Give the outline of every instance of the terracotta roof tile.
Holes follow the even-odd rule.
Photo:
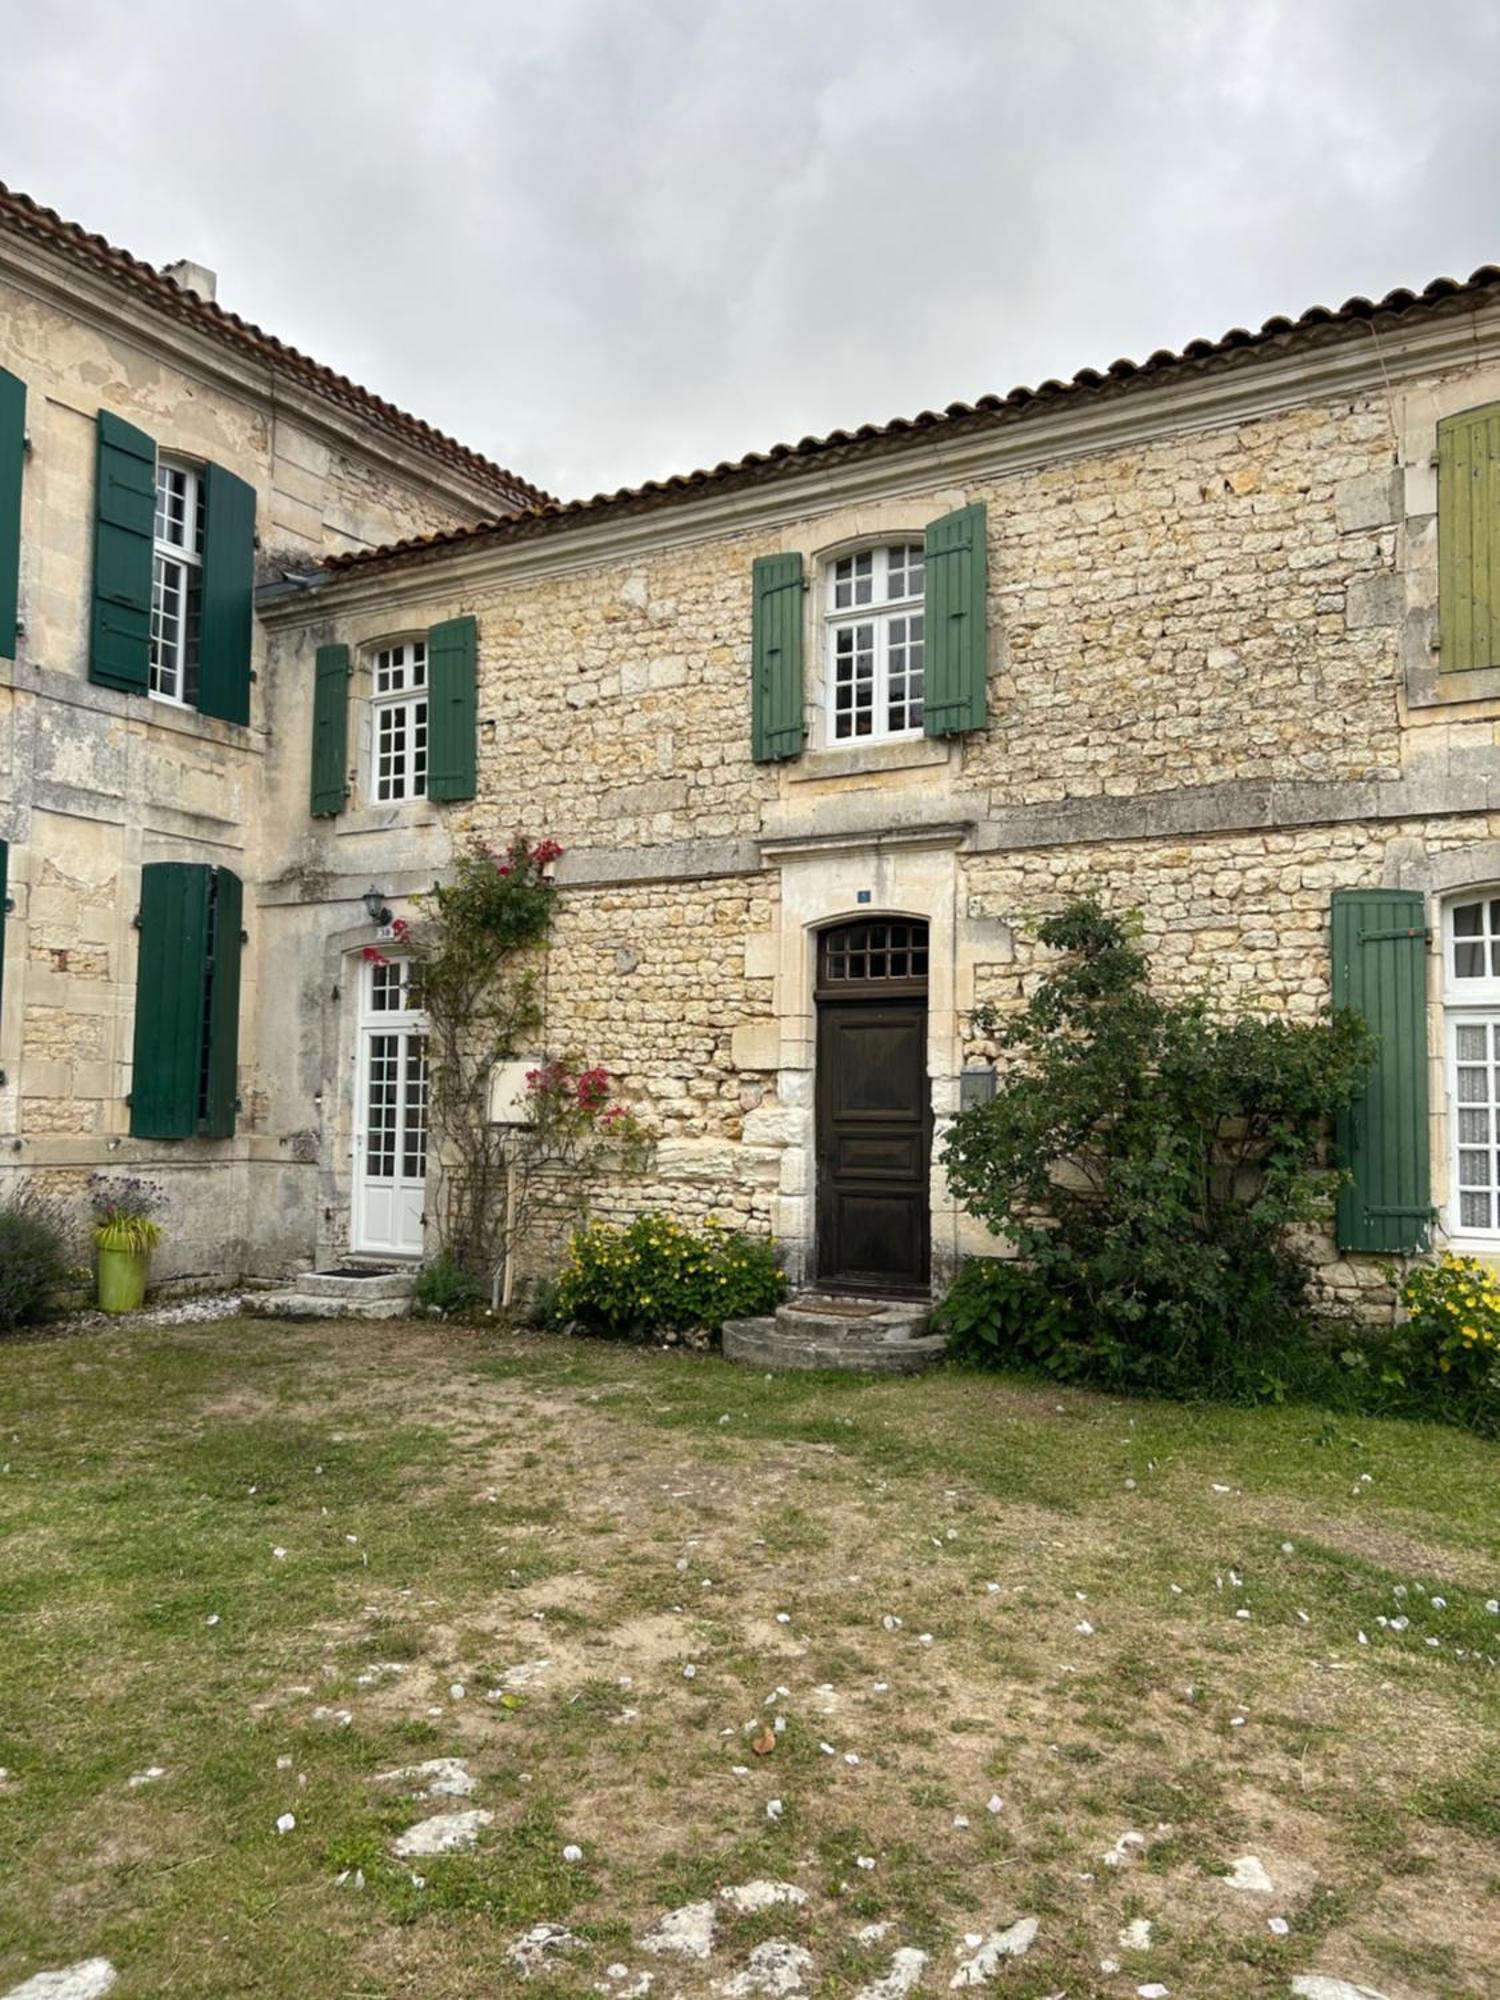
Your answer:
[[[1244,365],[1267,353],[1349,337],[1362,326],[1428,317],[1500,299],[1500,267],[1484,264],[1465,281],[1437,278],[1419,293],[1400,287],[1376,302],[1357,295],[1335,310],[1315,305],[1296,319],[1275,315],[1255,331],[1235,327],[1215,340],[1194,339],[1178,352],[1158,348],[1142,363],[1119,358],[1102,371],[1085,367],[1066,383],[1052,377],[1035,388],[1024,386],[905,418],[807,437],[708,468],[566,503],[548,501],[501,520],[402,541],[382,548],[329,557],[322,567],[338,572],[436,555],[456,546],[523,539],[557,526],[605,515],[648,511],[709,489],[754,485],[821,461],[846,459],[898,445],[911,436],[935,430],[966,431],[1012,422],[1072,399],[1117,394],[1211,367]]]
[[[490,460],[229,311],[168,279],[148,264],[0,182],[0,224],[75,257],[127,285],[154,306],[300,379],[317,393],[396,434],[470,478],[499,491],[508,502],[525,510],[550,501],[550,495]]]

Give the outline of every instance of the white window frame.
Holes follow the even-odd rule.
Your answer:
[[[153,555],[148,680],[150,697],[183,708],[195,707],[201,615],[202,567],[202,531],[204,524],[204,487],[201,467],[170,456],[157,456],[153,518]],[[182,480],[180,538],[163,532],[163,482],[166,475]],[[175,636],[168,636],[168,581],[170,574],[176,591]]]
[[[1492,1251],[1500,1244],[1500,968],[1500,885],[1481,890],[1468,889],[1451,897],[1444,905],[1442,919],[1446,1162],[1448,1185],[1446,1233],[1454,1242]],[[1482,1102],[1461,1102],[1461,1070],[1487,1069],[1489,1075],[1487,1098]],[[1464,1185],[1461,1154],[1489,1151],[1489,1183]],[[1485,1226],[1463,1219],[1463,1193],[1488,1192],[1491,1222]],[[1460,1064],[1460,1035],[1464,1028],[1483,1028],[1487,1040],[1484,1062],[1472,1057]],[[1480,974],[1458,975],[1458,952],[1464,946],[1479,946],[1484,969]],[[1470,1134],[1465,1144],[1463,1112],[1485,1111],[1487,1136],[1482,1141]],[[1457,912],[1477,907],[1481,911],[1479,932],[1458,933],[1456,926]]]
[[[366,648],[366,662],[370,686],[367,803],[378,807],[426,800],[430,750],[430,706],[427,637],[424,633],[382,639]],[[399,752],[386,750],[383,745],[399,736]],[[382,763],[388,754],[393,760],[391,769],[383,772]]]
[[[409,1003],[410,961],[396,954],[360,963],[358,983],[355,1109],[350,1247],[356,1253],[416,1258],[423,1250],[425,1200],[432,1139],[426,1015]],[[376,1038],[393,1042],[395,1050],[383,1052],[381,1060],[393,1066],[381,1086],[394,1094],[377,1106],[372,1103],[372,1063]],[[372,1128],[378,1119],[381,1129],[380,1153],[389,1157],[389,1166],[372,1172]]]
[[[921,694],[912,699],[907,683],[904,724],[891,727],[892,685],[902,671],[921,673],[925,693],[925,562],[922,536],[898,533],[830,553],[823,561],[824,744],[829,748],[852,748],[867,744],[916,740],[924,737]],[[857,731],[859,681],[869,687],[869,729]],[[860,677],[857,664],[841,683],[840,664],[868,657],[869,673]],[[840,706],[841,686],[856,690],[852,701]],[[893,573],[899,577],[902,587],[900,596],[889,595]],[[897,569],[890,558],[899,551],[909,559]],[[912,667],[911,649],[920,649],[920,663]],[[861,628],[868,628],[868,645],[861,645]],[[850,726],[841,734],[841,721]]]

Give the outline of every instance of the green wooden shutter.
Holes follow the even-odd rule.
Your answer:
[[[1443,672],[1500,666],[1500,403],[1447,418],[1438,424],[1439,661]]]
[[[206,1022],[206,956],[208,939],[210,868],[196,864],[154,863],[142,868],[130,1127],[133,1136],[166,1139],[192,1137],[197,1130],[201,1070]]]
[[[341,643],[318,646],[316,657],[313,718],[310,810],[313,816],[334,816],[343,810],[347,797],[349,648]]]
[[[773,762],[798,756],[805,745],[805,724],[803,652],[803,556],[795,553],[757,558],[753,568],[752,651],[752,756],[756,762]]]
[[[15,658],[17,651],[21,533],[21,510],[25,447],[26,389],[21,381],[0,368],[0,658]]]
[[[1332,901],[1333,1007],[1360,1013],[1380,1040],[1377,1058],[1359,1097],[1337,1124],[1337,1158],[1352,1180],[1339,1194],[1336,1221],[1337,1243],[1343,1249],[1411,1253],[1427,1247],[1432,1217],[1428,1114],[1426,932],[1423,896],[1416,892],[1397,890],[1335,891]]]
[[[982,502],[958,510],[929,524],[925,532],[925,666],[924,733],[938,738],[983,727],[986,715],[988,650],[987,635],[987,512]]]
[[[98,415],[94,566],[89,678],[96,683],[137,694],[147,692],[153,574],[153,532],[155,508],[156,452],[152,438],[103,409]]]
[[[215,871],[206,1050],[201,1130],[208,1138],[228,1138],[234,1135],[236,1118],[240,982],[242,950],[243,895],[240,878],[222,866]]]
[[[433,626],[427,637],[428,717],[428,757],[427,794],[431,799],[451,801],[472,800],[476,789],[476,730],[477,632],[474,617],[461,617]]]
[[[249,722],[254,571],[255,489],[222,468],[211,464],[204,469],[205,506],[199,670],[197,706],[202,713],[241,725]]]

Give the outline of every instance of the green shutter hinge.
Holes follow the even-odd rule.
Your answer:
[[[142,912],[138,909],[131,920],[131,927],[139,931],[142,927]]]
[[[241,944],[248,944],[249,940],[249,935],[247,929],[241,928],[239,935]]]
[[[14,913],[16,906],[14,897],[7,895],[0,903],[0,913],[7,915]]]
[[[1422,926],[1361,933],[1359,943],[1420,938],[1426,943],[1431,941],[1432,934],[1430,926]]]

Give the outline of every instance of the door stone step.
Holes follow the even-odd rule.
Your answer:
[[[403,1317],[410,1312],[416,1272],[382,1270],[368,1276],[342,1272],[308,1272],[300,1274],[286,1289],[259,1294],[246,1302],[246,1310],[255,1317],[299,1319],[324,1318],[389,1319]]]
[[[946,1350],[946,1337],[931,1331],[929,1310],[915,1302],[851,1299],[805,1292],[782,1304],[772,1316],[725,1321],[722,1346],[726,1358],[769,1370],[830,1369],[864,1373],[912,1373],[940,1361]]]

